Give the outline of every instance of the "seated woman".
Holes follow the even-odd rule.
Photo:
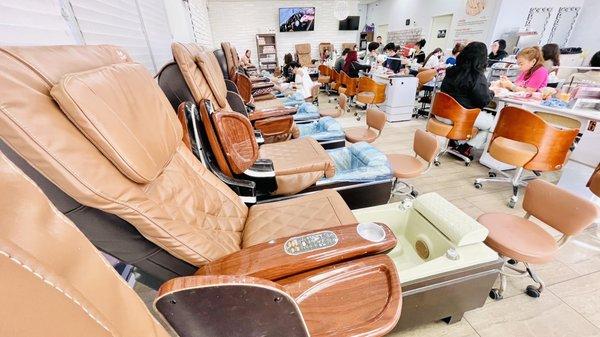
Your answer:
[[[456,59],[458,55],[462,50],[464,47],[465,46],[460,43],[456,43],[453,49],[452,50],[452,55],[447,58],[445,62],[445,64],[449,66],[454,65],[456,65]]]
[[[377,64],[377,60],[379,44],[376,42],[370,42],[368,46],[368,53],[364,56],[363,60],[364,64],[369,65],[373,65]]]
[[[600,69],[595,69],[584,72],[572,74],[569,79],[567,83],[589,83],[600,84]],[[597,51],[592,57],[588,66],[593,67],[600,68],[600,51]]]
[[[554,67],[560,66],[560,49],[558,45],[554,43],[550,43],[542,46],[542,53],[544,61],[543,60],[543,65],[549,73],[558,71]]]
[[[346,56],[345,63],[343,67],[343,71],[350,77],[355,78],[359,77],[359,71],[361,70],[366,71],[370,71],[371,66],[367,65],[360,64],[358,61],[357,52],[354,50],[350,50]]]
[[[293,61],[293,57],[291,53],[288,53],[284,55],[284,64],[282,74],[283,77],[285,82],[289,83],[294,81],[294,77],[295,75],[291,68],[290,70],[290,65]]]
[[[416,43],[415,46],[415,50],[412,55],[412,56],[416,61],[418,63],[422,65],[424,64],[426,56],[423,50],[422,51],[426,43],[426,39],[422,39]]]
[[[345,62],[345,58],[348,53],[350,50],[349,48],[345,48],[342,52],[341,56],[337,58],[334,64],[334,69],[338,72],[342,71]]]
[[[390,69],[392,72],[396,73],[400,72],[400,71],[402,67],[401,61],[398,56],[396,52],[396,47],[394,43],[390,42],[391,43],[386,44],[383,50],[385,54],[389,57],[395,58],[393,59],[389,59],[391,58],[386,59],[383,64],[384,67]]]
[[[250,50],[246,50],[243,56],[241,57],[240,62],[243,68],[254,66],[251,61],[251,52]]]
[[[325,48],[321,56],[321,63],[325,63],[326,62],[330,59],[331,55],[329,48]]]
[[[487,65],[487,48],[485,44],[481,42],[470,42],[462,51],[458,56],[456,65],[448,69],[441,85],[441,91],[451,96],[465,108],[469,109],[476,108],[483,109],[494,98],[494,92],[489,89],[489,83],[484,73]],[[483,148],[490,130],[493,125],[493,115],[482,111],[475,121],[474,126],[480,130],[475,136],[468,141],[457,146],[456,150],[467,157],[471,157],[473,147],[479,149]],[[451,121],[439,119],[443,122],[449,122]]]
[[[442,67],[443,65],[440,61],[440,59],[443,54],[443,52],[441,48],[436,48],[425,58],[424,63],[424,68],[432,69],[436,69]]]
[[[500,78],[499,85],[511,91],[522,91],[533,92],[538,91],[542,88],[546,87],[548,80],[548,72],[543,65],[544,58],[540,49],[538,46],[525,48],[517,54],[517,63],[520,68],[521,72],[513,84],[506,76]]]
[[[488,65],[490,66],[499,61],[507,57],[508,55],[509,54],[505,51],[506,45],[506,41],[503,39],[498,39],[493,42],[491,46],[491,51],[489,55],[488,56]]]

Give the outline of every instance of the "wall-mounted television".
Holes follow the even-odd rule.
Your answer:
[[[294,7],[290,8],[279,8],[279,16],[280,32],[309,31],[313,31],[315,22],[315,7]]]
[[[360,17],[358,16],[349,16],[344,20],[340,20],[339,23],[339,30],[357,30],[359,29],[359,25]]]

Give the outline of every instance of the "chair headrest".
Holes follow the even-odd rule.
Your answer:
[[[206,49],[195,43],[174,43],[171,45],[174,58],[179,67],[184,78],[196,102],[199,102],[204,99],[210,100],[216,105],[218,109],[230,109],[226,98],[227,88],[223,77],[220,70],[219,62],[214,54]]]
[[[111,65],[83,72],[67,74],[52,88],[51,94],[68,117],[81,131],[122,173],[132,180],[139,183],[147,183],[155,179],[172,158],[182,138],[182,131],[175,118],[170,104],[164,95],[154,95],[160,88],[145,68],[139,64],[130,63]],[[118,85],[122,90],[114,90],[114,85]]]
[[[295,47],[297,53],[300,54],[310,54],[311,52],[311,47],[310,43],[305,43],[303,44],[296,44]]]

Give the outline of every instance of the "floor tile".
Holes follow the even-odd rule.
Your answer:
[[[553,293],[572,308],[582,315],[598,328],[600,328],[600,272],[596,272],[585,276],[550,286],[549,289]]]
[[[570,336],[576,337],[595,336],[600,335],[600,330],[573,309],[567,305],[552,293],[547,291],[540,298],[535,299],[523,294],[492,303],[488,303],[482,308],[465,313],[465,318],[481,337],[547,337]]]
[[[409,329],[400,331],[393,331],[386,336],[393,337],[477,337],[478,335],[475,330],[471,327],[467,321],[463,319],[459,322],[450,325],[442,321],[434,322]]]

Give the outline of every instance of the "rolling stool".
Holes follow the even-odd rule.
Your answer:
[[[384,112],[378,109],[374,108],[369,108],[366,113],[366,127],[356,127],[350,128],[345,130],[345,136],[347,141],[351,143],[355,143],[363,141],[369,143],[371,143],[377,139],[380,135],[385,125],[386,121],[386,116]]]
[[[500,288],[490,290],[490,298],[497,300],[502,299],[508,277],[530,276],[539,286],[529,285],[526,289],[526,294],[535,298],[539,297],[544,288],[544,282],[531,268],[530,263],[542,264],[551,261],[559,250],[571,237],[580,233],[594,222],[600,215],[600,211],[594,203],[560,188],[546,181],[537,179],[530,182],[526,188],[523,204],[526,213],[524,217],[500,213],[489,213],[481,215],[477,220],[490,231],[484,243],[507,260],[501,271],[501,281]],[[531,215],[562,233],[561,238],[557,241],[544,229],[528,219]],[[520,262],[524,263],[525,269],[519,269],[516,265]],[[516,273],[507,273],[505,269],[510,269]]]
[[[391,154],[387,155],[394,176],[394,180],[390,198],[395,195],[400,196],[410,195],[415,198],[419,193],[413,189],[415,187],[399,179],[404,179],[413,178],[427,173],[432,166],[437,153],[439,150],[439,143],[434,135],[423,130],[417,129],[414,135],[413,146],[414,156],[401,154]],[[418,160],[420,156],[425,162]]]
[[[580,130],[554,126],[539,116],[527,110],[515,107],[508,106],[503,108],[493,133],[488,150],[489,155],[498,161],[517,167],[512,176],[505,172],[497,170],[489,170],[487,178],[477,178],[474,183],[475,188],[479,189],[483,187],[482,183],[489,182],[510,183],[512,187],[512,195],[508,203],[509,207],[514,208],[518,200],[519,188],[527,185],[527,181],[534,179],[542,172],[561,170],[569,150]],[[535,175],[523,177],[523,170],[532,170]],[[497,174],[503,175],[497,178]]]
[[[443,147],[436,157],[434,164],[438,167],[441,163],[439,159],[443,154],[447,153],[455,156],[461,158],[466,166],[470,165],[472,159],[448,147],[450,140],[467,140],[471,139],[473,135],[477,133],[477,129],[474,126],[475,121],[480,112],[480,109],[467,109],[461,106],[454,98],[443,92],[437,92],[435,96],[428,121],[426,126],[426,130],[440,137],[445,138],[445,143]]]

